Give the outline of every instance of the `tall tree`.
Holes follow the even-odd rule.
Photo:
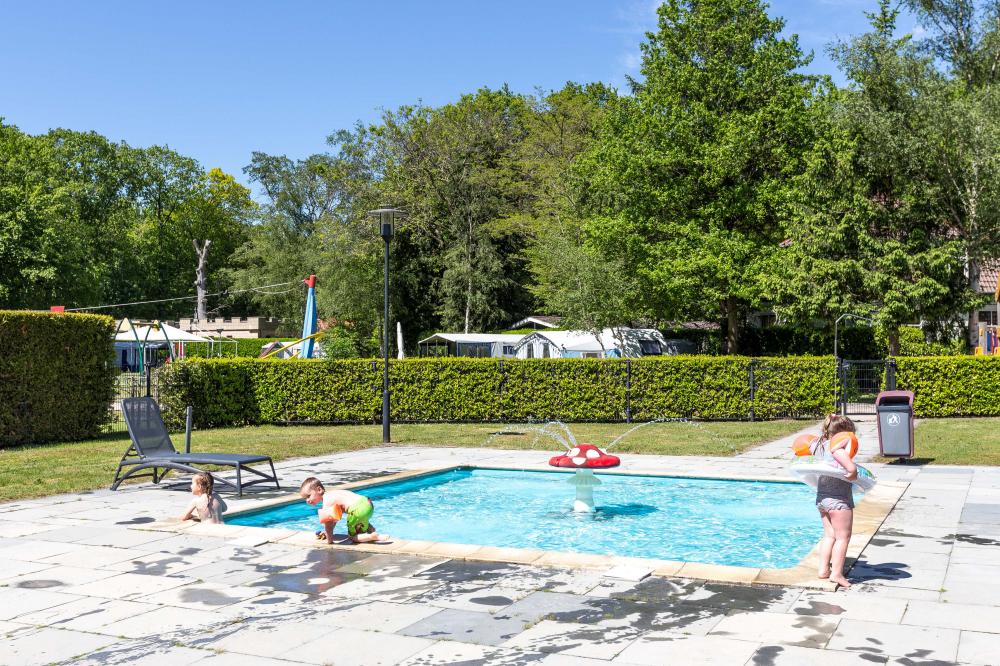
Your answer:
[[[905,4],[916,16],[928,33],[921,46],[928,52],[948,65],[955,77],[969,88],[1000,83],[1000,0],[987,0],[980,2],[973,0],[906,0]]]
[[[638,317],[634,309],[636,289],[635,280],[619,258],[605,256],[593,245],[588,231],[588,199],[591,189],[586,170],[580,168],[581,160],[593,149],[609,106],[617,100],[614,91],[601,84],[580,85],[568,82],[562,89],[531,99],[531,113],[526,116],[527,132],[516,153],[523,175],[520,182],[524,192],[524,210],[508,219],[509,225],[527,235],[529,240],[525,252],[533,279],[530,289],[544,305],[546,313],[562,316],[562,326],[597,332],[610,327],[618,327]]]
[[[525,99],[508,91],[484,89],[441,108],[406,107],[385,116],[381,133],[392,156],[385,191],[394,193],[408,210],[409,241],[415,251],[410,255],[416,272],[432,273],[430,288],[437,305],[436,312],[446,327],[467,331],[498,328],[528,313],[533,302],[525,286],[527,274],[521,254],[524,238],[496,223],[520,209],[517,162],[513,154],[525,135],[525,116],[528,112]]]
[[[833,91],[812,108],[819,137],[808,156],[808,171],[796,181],[796,195],[789,232],[791,243],[772,284],[779,314],[802,323],[819,317],[829,321],[846,312],[870,314],[889,335],[889,353],[898,354],[898,328],[904,324],[948,318],[970,305],[970,294],[965,284],[963,246],[945,219],[937,215],[924,177],[928,146],[921,125],[923,93],[940,82],[930,60],[917,52],[909,37],[894,37],[897,12],[882,0],[878,12],[869,14],[873,30],[833,49],[833,54],[852,83],[850,90]]]
[[[802,153],[811,141],[806,112],[814,82],[796,70],[807,63],[794,36],[782,38],[783,20],[770,18],[759,0],[669,0],[658,8],[658,29],[642,46],[642,80],[632,82],[634,96],[613,107],[605,134],[592,159],[600,210],[613,222],[594,234],[604,253],[636,266],[637,277],[643,285],[647,310],[658,319],[722,316],[727,322],[727,349],[738,351],[738,334],[744,311],[763,297],[762,272],[782,239],[779,213],[787,199],[789,179],[801,170]]]

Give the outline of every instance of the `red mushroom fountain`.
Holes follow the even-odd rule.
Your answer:
[[[594,475],[594,469],[603,469],[615,467],[620,465],[620,459],[616,456],[607,454],[591,444],[581,444],[572,448],[562,455],[552,457],[549,462],[552,467],[575,468],[576,472],[569,481],[576,487],[576,496],[573,509],[575,512],[588,513],[594,512],[593,488],[602,484]]]

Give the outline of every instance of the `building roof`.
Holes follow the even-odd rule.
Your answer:
[[[624,338],[625,354],[631,356],[637,356],[641,354],[639,340],[655,340],[666,343],[662,335],[657,329],[635,329],[623,327],[619,329],[603,329],[598,336],[589,331],[538,331],[523,337],[519,346],[526,344],[529,340],[541,338],[565,351],[598,352],[613,349],[619,349],[622,345],[618,337]]]
[[[530,324],[536,324],[548,328],[556,328],[562,320],[563,318],[558,316],[532,315],[516,322],[510,325],[510,329],[515,329],[522,328]]]
[[[507,344],[515,344],[525,336],[520,334],[499,334],[477,333],[439,333],[419,341],[419,344],[438,342],[450,342],[468,344],[480,343],[480,344],[501,342]]]
[[[998,276],[1000,276],[1000,260],[985,260],[980,267],[979,282],[979,289],[981,293],[986,293],[993,294],[996,298],[998,290]]]

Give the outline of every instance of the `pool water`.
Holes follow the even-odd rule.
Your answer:
[[[568,483],[571,473],[461,468],[358,490],[375,502],[372,525],[395,538],[676,560],[751,567],[783,568],[798,564],[820,537],[822,530],[814,502],[815,491],[801,483],[713,480],[696,478],[599,474],[602,484],[594,490],[596,514],[578,514],[571,512],[576,489]],[[320,529],[315,508],[301,502],[226,519],[229,524],[311,530]],[[346,530],[343,522],[337,524],[337,533]]]

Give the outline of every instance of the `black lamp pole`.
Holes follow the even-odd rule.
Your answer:
[[[383,350],[383,376],[382,409],[383,443],[390,443],[390,404],[389,381],[389,356],[390,336],[389,313],[389,275],[390,241],[394,234],[395,219],[402,216],[403,212],[397,209],[386,207],[370,211],[368,214],[379,217],[380,234],[384,241],[384,312],[383,325],[384,329]]]

